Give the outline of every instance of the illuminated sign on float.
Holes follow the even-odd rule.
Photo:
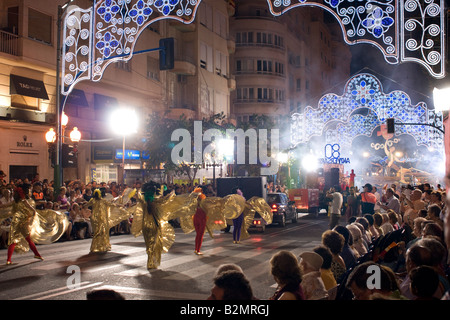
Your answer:
[[[321,159],[320,160],[321,163],[326,164],[349,164],[351,159],[347,158],[342,158],[341,156],[340,149],[340,145],[338,144],[326,144],[325,147],[325,157]]]

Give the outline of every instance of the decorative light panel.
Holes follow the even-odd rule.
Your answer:
[[[173,19],[189,25],[194,20],[198,6],[202,0],[102,0],[95,1],[92,7],[88,9],[75,8],[67,13],[64,19],[63,32],[62,73],[62,84],[61,93],[65,95],[69,94],[75,84],[79,81],[89,79],[93,81],[100,81],[107,66],[112,63],[119,61],[126,61],[132,58],[136,42],[143,30],[153,22],[163,19]]]
[[[424,66],[432,76],[439,79],[445,77],[445,17],[444,6],[445,0],[325,0],[321,1],[305,0],[292,1],[288,0],[267,0],[271,13],[275,16],[279,16],[294,8],[305,6],[312,6],[319,7],[331,13],[337,20],[341,28],[345,42],[350,45],[361,43],[367,43],[376,46],[383,54],[385,59],[388,63],[395,64],[406,62],[415,62]]]
[[[324,135],[325,139],[324,143],[337,143],[344,147],[350,147],[354,139],[360,135],[371,136],[376,128],[385,123],[387,118],[394,118],[395,124],[395,137],[404,134],[409,134],[414,138],[418,146],[422,145],[435,150],[443,150],[443,117],[441,112],[436,112],[432,109],[428,109],[427,105],[423,102],[413,105],[408,94],[402,91],[393,91],[389,93],[384,93],[381,83],[374,75],[363,73],[354,76],[348,80],[345,86],[343,95],[327,94],[322,97],[315,108],[308,106],[302,114],[296,113],[292,115],[291,132],[291,145],[308,142],[312,137]]]

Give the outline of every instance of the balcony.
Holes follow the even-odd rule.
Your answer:
[[[191,75],[191,76],[196,74],[196,66],[192,63],[188,61],[186,61],[175,59],[174,64],[174,68],[170,71],[177,74],[186,75]]]
[[[16,35],[2,30],[0,30],[0,52],[16,56],[19,56],[19,36]]]

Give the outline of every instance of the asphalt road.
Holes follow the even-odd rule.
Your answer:
[[[184,234],[180,228],[176,229],[176,240],[170,251],[162,256],[162,263],[157,270],[146,270],[147,257],[142,236],[136,238],[131,235],[123,235],[111,236],[112,252],[97,254],[89,254],[91,239],[69,241],[37,246],[45,261],[35,260],[31,252],[20,255],[15,253],[13,257],[14,265],[6,266],[6,250],[0,250],[0,294],[0,300],[86,300],[86,293],[91,290],[104,288],[113,289],[125,296],[126,300],[203,300],[208,297],[212,284],[212,278],[217,267],[224,263],[235,263],[241,266],[249,279],[256,298],[267,299],[275,292],[275,283],[269,272],[269,261],[272,255],[281,250],[288,250],[297,255],[320,244],[321,234],[327,229],[328,219],[323,216],[317,217],[301,216],[297,223],[289,223],[283,228],[273,225],[267,227],[264,233],[251,232],[251,237],[238,244],[233,244],[231,233],[216,232],[213,239],[206,233],[202,248],[204,255],[198,256],[194,254],[194,241],[195,233]]]

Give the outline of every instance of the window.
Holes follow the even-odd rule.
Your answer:
[[[199,8],[199,20],[202,25],[211,30],[213,29],[213,23],[212,19],[213,15],[213,11],[211,6],[205,2],[202,2]]]
[[[51,31],[52,27],[52,17],[37,11],[31,8],[28,8],[28,36],[29,38],[44,42],[44,43],[51,44],[52,40],[51,36],[53,35]]]
[[[154,58],[148,57],[147,60],[147,78],[158,81],[160,80],[160,73],[159,66],[159,62],[158,60]]]
[[[301,91],[301,80],[299,77],[296,81],[296,91]]]
[[[227,56],[223,53],[217,50],[216,51],[215,70],[216,74],[219,75],[226,77],[227,75]]]
[[[200,43],[200,67],[209,71],[212,72],[214,67],[213,64],[213,48],[208,45],[204,43]]]

